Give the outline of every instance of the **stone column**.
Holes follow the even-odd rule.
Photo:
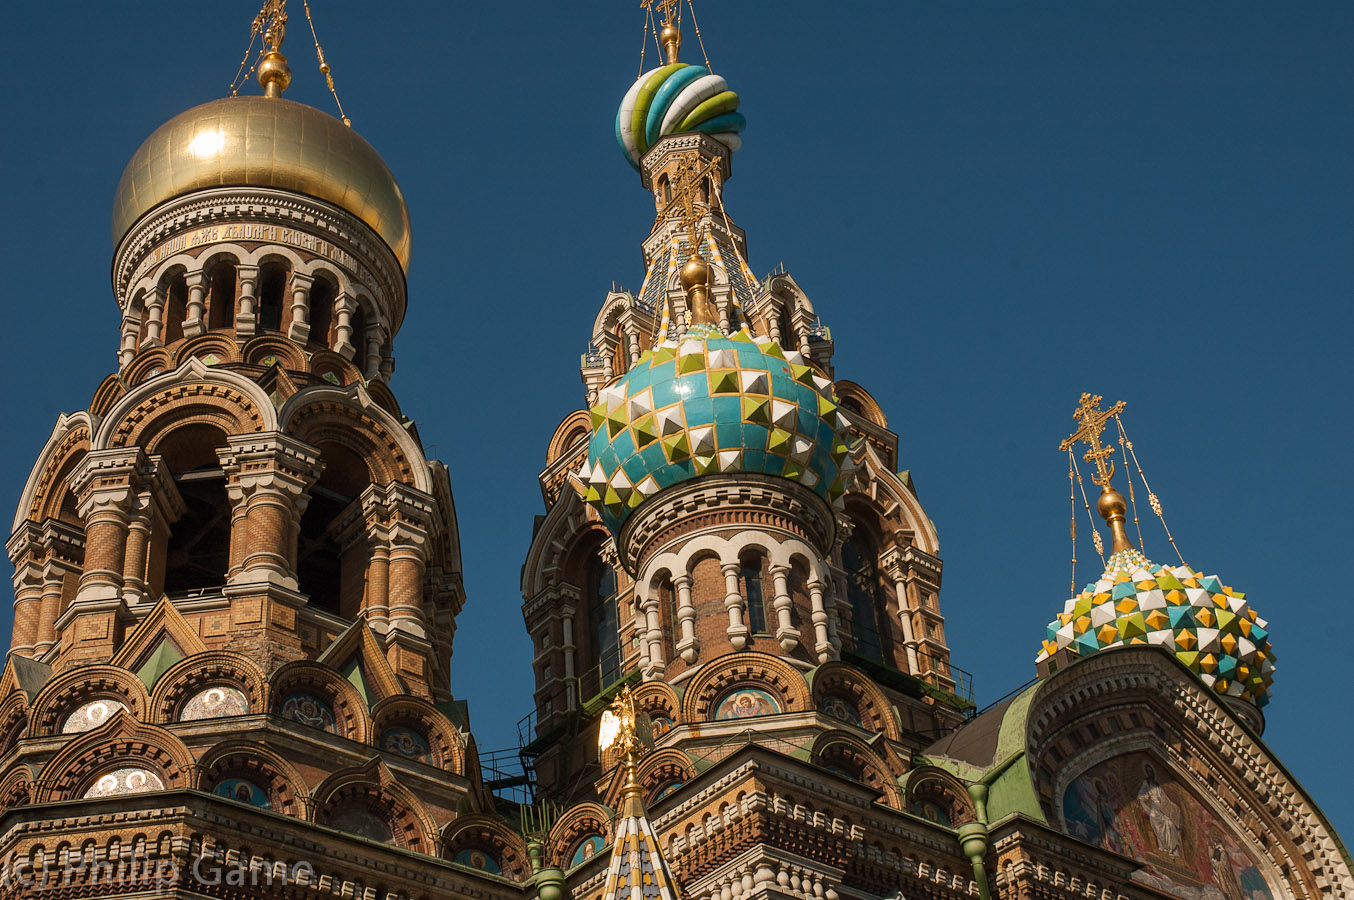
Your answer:
[[[642,605],[642,621],[645,627],[644,638],[648,648],[648,665],[644,674],[646,678],[661,678],[665,670],[666,662],[664,651],[660,603],[657,595],[646,592]]]
[[[388,561],[388,611],[389,633],[394,636],[398,633],[420,640],[426,639],[427,634],[423,608],[424,602],[423,591],[425,569],[429,555],[429,541],[435,506],[432,497],[398,482],[382,487],[372,486],[367,489],[369,497],[385,514],[386,542]]]
[[[721,571],[724,576],[726,587],[725,606],[728,614],[729,622],[726,632],[734,649],[743,650],[747,644],[749,631],[743,620],[744,601],[738,584],[742,566],[737,561],[721,563]]]
[[[309,312],[310,291],[314,281],[313,277],[295,271],[291,276],[292,288],[291,323],[287,334],[291,340],[304,344],[308,341],[310,329]]]
[[[204,322],[206,285],[203,271],[199,269],[192,272],[187,273],[186,278],[189,294],[186,309],[186,313],[182,328],[183,333],[186,338],[196,337],[206,331]]]
[[[366,593],[364,599],[365,617],[370,627],[379,635],[389,632],[390,560],[389,536],[382,523],[367,521],[368,526],[365,536],[371,549],[371,557],[368,564]]]
[[[9,558],[15,567],[13,578],[14,600],[14,623],[10,651],[25,656],[33,656],[40,618],[44,585],[41,561],[44,555],[38,535],[39,527],[34,522],[25,522],[10,538],[6,545]]]
[[[353,317],[358,309],[356,299],[346,292],[342,292],[336,297],[334,306],[336,317],[334,350],[347,359],[352,360],[356,351],[353,340]]]
[[[685,662],[693,665],[700,654],[695,631],[696,612],[692,600],[692,578],[686,574],[673,577],[673,584],[677,595],[678,605],[677,615],[680,634],[680,639],[675,648]]]
[[[121,338],[118,353],[119,368],[125,367],[135,356],[138,348],[137,340],[141,322],[139,317],[129,313],[124,318],[121,331]]]
[[[148,467],[130,510],[126,551],[124,556],[122,598],[130,606],[156,598],[151,596],[151,580],[152,546],[158,529],[164,533],[158,536],[167,541],[169,525],[178,520],[187,510],[169,471],[159,456],[150,457]]]
[[[779,345],[782,339],[782,332],[781,315],[778,309],[773,307],[768,313],[767,318],[770,337]]]
[[[626,327],[625,333],[630,367],[634,366],[642,354],[641,351],[637,327],[631,324]]]
[[[227,476],[228,494],[235,504],[232,514],[231,565],[230,584],[268,582],[292,590],[297,588],[295,568],[296,558],[297,523],[308,499],[307,489],[318,477],[321,470],[318,450],[279,432],[269,432],[231,436],[226,447],[217,451]]]
[[[366,330],[365,341],[364,376],[369,380],[376,378],[380,375],[382,360],[381,349],[385,341],[385,327],[377,323],[369,325]]]
[[[840,646],[835,638],[825,600],[824,584],[816,579],[810,581],[807,586],[810,597],[811,617],[815,634],[815,644],[814,651],[819,662],[825,663],[839,656]]]
[[[774,589],[774,607],[777,617],[777,629],[776,636],[783,650],[787,652],[794,650],[799,644],[799,634],[792,624],[793,601],[789,593],[788,582],[789,568],[784,566],[772,566],[770,572],[772,576]]]
[[[895,545],[887,549],[881,556],[881,566],[894,585],[898,617],[904,640],[905,651],[910,674],[921,675],[921,669],[918,650],[918,642],[915,637],[912,617],[914,611],[913,592],[909,590],[909,571],[904,559],[904,551]]]
[[[162,346],[164,323],[163,319],[166,294],[162,288],[157,287],[149,291],[145,300],[146,310],[146,337],[141,341],[140,349]]]
[[[237,278],[239,286],[239,307],[235,321],[237,338],[246,339],[256,333],[257,326],[256,303],[256,292],[260,270],[258,266],[239,265],[237,269]]]
[[[574,635],[574,627],[576,608],[571,602],[560,607],[562,631],[562,651],[567,698],[565,703],[568,711],[576,710],[579,703],[576,668],[576,647]]]
[[[90,451],[71,475],[71,485],[77,499],[78,513],[85,526],[86,550],[83,570],[76,599],[77,603],[115,600],[121,597],[132,508],[136,499],[141,478],[151,463],[138,447]]]

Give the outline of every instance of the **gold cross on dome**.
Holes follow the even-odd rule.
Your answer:
[[[674,174],[672,198],[659,215],[659,219],[674,219],[687,234],[690,255],[697,255],[703,238],[699,224],[704,212],[697,209],[697,192],[704,180],[710,178],[710,192],[713,196],[720,173],[720,157],[715,157],[703,164],[695,153],[685,154]],[[706,198],[707,207],[713,205],[712,196]]]
[[[680,5],[680,0],[646,0],[641,0],[640,7],[652,10],[656,5],[662,16],[664,25],[670,24],[673,20],[673,10]]]
[[[1086,443],[1090,448],[1083,458],[1096,464],[1097,474],[1092,476],[1093,483],[1103,488],[1109,487],[1115,468],[1112,460],[1107,461],[1114,453],[1113,446],[1101,446],[1101,435],[1109,419],[1119,414],[1126,406],[1122,400],[1103,412],[1099,408],[1103,396],[1082,393],[1080,405],[1073,415],[1081,426],[1059,445],[1062,452],[1070,450],[1079,441]]]

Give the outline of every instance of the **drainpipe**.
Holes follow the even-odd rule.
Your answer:
[[[968,784],[967,789],[975,807],[977,821],[960,826],[957,833],[961,849],[971,862],[975,879],[978,885],[980,900],[990,900],[989,883],[984,863],[989,847],[988,838],[987,785],[982,783]]]
[[[539,900],[567,900],[569,893],[563,871],[556,867],[542,867],[544,848],[541,842],[533,840],[528,843],[527,850],[531,868],[533,872],[532,882],[536,887]]]

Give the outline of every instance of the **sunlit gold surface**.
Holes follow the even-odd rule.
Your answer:
[[[191,109],[166,122],[141,145],[122,175],[113,206],[113,238],[119,243],[136,220],[162,202],[196,190],[215,187],[268,187],[305,194],[341,207],[366,223],[386,242],[407,271],[410,251],[410,226],[407,208],[394,176],[374,149],[350,128],[317,109],[283,98],[253,97],[226,97]]]

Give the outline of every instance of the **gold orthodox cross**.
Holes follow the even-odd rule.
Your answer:
[[[656,5],[663,17],[663,25],[669,25],[673,20],[673,10],[679,6],[680,0],[646,0],[641,0],[640,7],[651,10]]]
[[[704,180],[709,178],[711,195],[720,173],[720,157],[715,157],[702,165],[697,154],[692,153],[685,156],[679,164],[673,180],[673,197],[659,214],[659,219],[674,219],[687,234],[690,255],[697,255],[703,236],[698,226],[703,213],[697,210],[696,201],[697,191]],[[707,196],[707,204],[712,205],[712,199]]]
[[[1119,414],[1125,407],[1123,400],[1104,411],[1099,410],[1102,396],[1083,393],[1080,400],[1080,405],[1073,415],[1080,423],[1080,427],[1060,444],[1060,450],[1065,452],[1069,450],[1079,441],[1086,443],[1091,449],[1084,455],[1084,459],[1095,464],[1098,474],[1092,476],[1093,483],[1103,488],[1108,487],[1114,473],[1114,463],[1105,461],[1115,452],[1112,446],[1101,446],[1101,435],[1109,419]]]

